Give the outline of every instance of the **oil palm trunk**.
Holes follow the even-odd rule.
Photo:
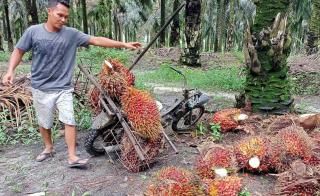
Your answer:
[[[165,13],[166,5],[165,7],[166,2],[165,0],[161,0],[160,2],[161,8],[160,25],[162,28],[165,24]],[[165,46],[165,31],[162,31],[161,35],[160,33],[160,44],[161,46]]]
[[[201,66],[200,60],[201,40],[201,0],[187,0],[185,15],[185,30],[186,44],[187,48],[185,48],[181,56],[180,61],[183,64],[190,66],[198,67]]]
[[[234,10],[235,0],[230,0],[230,8],[229,21],[228,25],[227,40],[227,45],[226,49],[227,51],[231,51],[232,47],[233,49],[234,44],[233,33],[234,35],[235,18],[235,12]]]
[[[307,35],[307,40],[306,51],[308,55],[314,54],[315,53],[319,51],[318,47],[320,43],[320,0],[312,0],[312,6],[311,19],[309,23],[309,29]]]
[[[7,29],[6,27],[7,30],[6,31],[8,43],[8,49],[11,53],[13,50],[13,43],[12,34],[11,30],[10,25],[9,15],[8,2],[7,0],[3,0],[3,4],[4,8],[5,18],[7,26],[6,25]]]
[[[39,24],[38,12],[37,9],[36,0],[25,0],[24,2],[25,4],[28,17],[28,26],[35,25],[35,24]]]
[[[245,92],[247,100],[251,104],[253,111],[280,114],[290,112],[293,101],[290,92],[290,87],[288,79],[288,73],[287,58],[290,52],[291,40],[287,15],[287,11],[289,10],[290,0],[256,0],[256,16],[253,27],[250,29],[248,24],[245,34],[244,52],[248,71],[246,81]]]
[[[2,38],[2,32],[0,32],[0,51],[4,51],[3,43]]]
[[[81,0],[82,8],[82,13],[83,25],[83,29],[84,33],[88,34],[88,24],[87,13],[87,9],[86,0]]]
[[[170,46],[177,46],[178,43],[180,38],[180,25],[179,14],[177,14],[173,19],[171,27],[170,42]],[[174,0],[173,5],[173,12],[178,9],[178,8],[180,5],[180,1],[178,0]]]

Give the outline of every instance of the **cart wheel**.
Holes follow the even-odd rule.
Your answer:
[[[106,152],[105,151],[102,144],[103,144],[103,130],[97,129],[91,129],[87,135],[86,136],[84,146],[86,151],[91,155],[96,156],[102,155]]]
[[[203,114],[205,110],[204,106],[196,106],[196,107],[178,116],[176,120],[172,122],[172,130],[178,133],[184,133],[192,131],[196,124]]]

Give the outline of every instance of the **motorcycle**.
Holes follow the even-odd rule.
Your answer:
[[[188,133],[194,129],[196,124],[199,120],[205,111],[204,105],[209,101],[209,96],[196,89],[187,89],[187,80],[185,75],[179,70],[173,67],[169,67],[183,77],[184,81],[184,86],[182,92],[182,97],[175,100],[171,106],[165,107],[165,109],[160,110],[162,127],[166,128],[171,124],[172,130],[177,133]],[[106,111],[102,110],[96,117],[93,121],[92,126],[85,138],[85,143],[84,147],[89,154],[96,156],[105,154],[106,151],[115,151],[118,144],[123,134],[124,130],[121,124],[117,118],[110,116],[108,116]]]

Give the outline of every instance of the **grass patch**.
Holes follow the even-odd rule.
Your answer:
[[[231,52],[243,65],[245,62],[245,60],[244,55],[242,51],[231,51]]]
[[[120,61],[125,64],[127,64],[128,60],[133,54],[133,52],[128,50],[120,49],[116,49],[96,47],[91,47],[88,49],[84,49],[79,51],[77,55],[78,62],[78,64],[80,59],[84,59],[82,60],[88,59],[92,63],[100,65],[103,63],[104,59],[110,59],[108,58],[117,59]]]
[[[245,77],[241,74],[242,72],[240,68],[235,66],[229,67],[218,67],[204,71],[200,69],[188,68],[177,68],[185,74],[188,82],[188,88],[197,88],[210,91],[216,90],[233,91],[238,91],[243,89],[245,80]],[[138,86],[146,87],[146,84],[151,83],[160,83],[171,86],[179,86],[183,87],[183,77],[181,76],[170,68],[170,64],[162,64],[159,69],[147,72],[136,72],[136,79]]]
[[[19,143],[28,144],[37,142],[41,140],[41,137],[38,128],[37,120],[33,116],[32,120],[28,119],[25,119],[25,113],[34,113],[34,109],[30,107],[27,111],[23,111],[22,114],[23,115],[21,120],[22,122],[17,126],[15,118],[10,117],[10,114],[8,110],[0,111],[0,145],[13,145]],[[90,108],[81,104],[81,101],[77,99],[74,99],[75,116],[77,124],[77,128],[81,130],[85,130],[91,128],[91,120],[92,114]],[[52,128],[53,136],[53,140],[57,139],[59,129],[64,129],[63,125],[58,119],[56,114],[54,123]]]
[[[313,95],[320,94],[320,87],[319,89],[320,83],[320,73],[300,73],[293,75],[290,77],[292,88],[292,93],[296,95]]]
[[[0,52],[0,62],[8,62],[9,61],[10,53],[8,52]]]
[[[4,52],[0,52],[0,62],[9,62],[10,56],[11,56],[11,52],[6,51]],[[29,52],[25,53],[22,59],[22,61],[27,62],[31,60],[32,53],[30,50]]]

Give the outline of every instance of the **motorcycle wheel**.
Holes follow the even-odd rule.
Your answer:
[[[197,106],[191,110],[185,112],[179,115],[172,123],[172,130],[178,133],[186,133],[192,131],[196,124],[203,114],[205,110],[204,106]]]
[[[112,131],[111,126],[108,126],[108,127],[101,129],[92,129],[88,131],[90,132],[86,135],[84,145],[85,150],[91,155],[96,156],[104,155],[105,153],[105,148],[104,150],[103,146],[108,146],[115,145],[121,136],[121,134],[119,133],[111,133]]]
[[[87,152],[91,155],[96,156],[102,155],[106,152],[105,151],[102,146],[103,145],[95,145],[97,139],[102,140],[102,130],[95,129],[91,129],[87,135],[86,134],[85,140],[84,147]]]

